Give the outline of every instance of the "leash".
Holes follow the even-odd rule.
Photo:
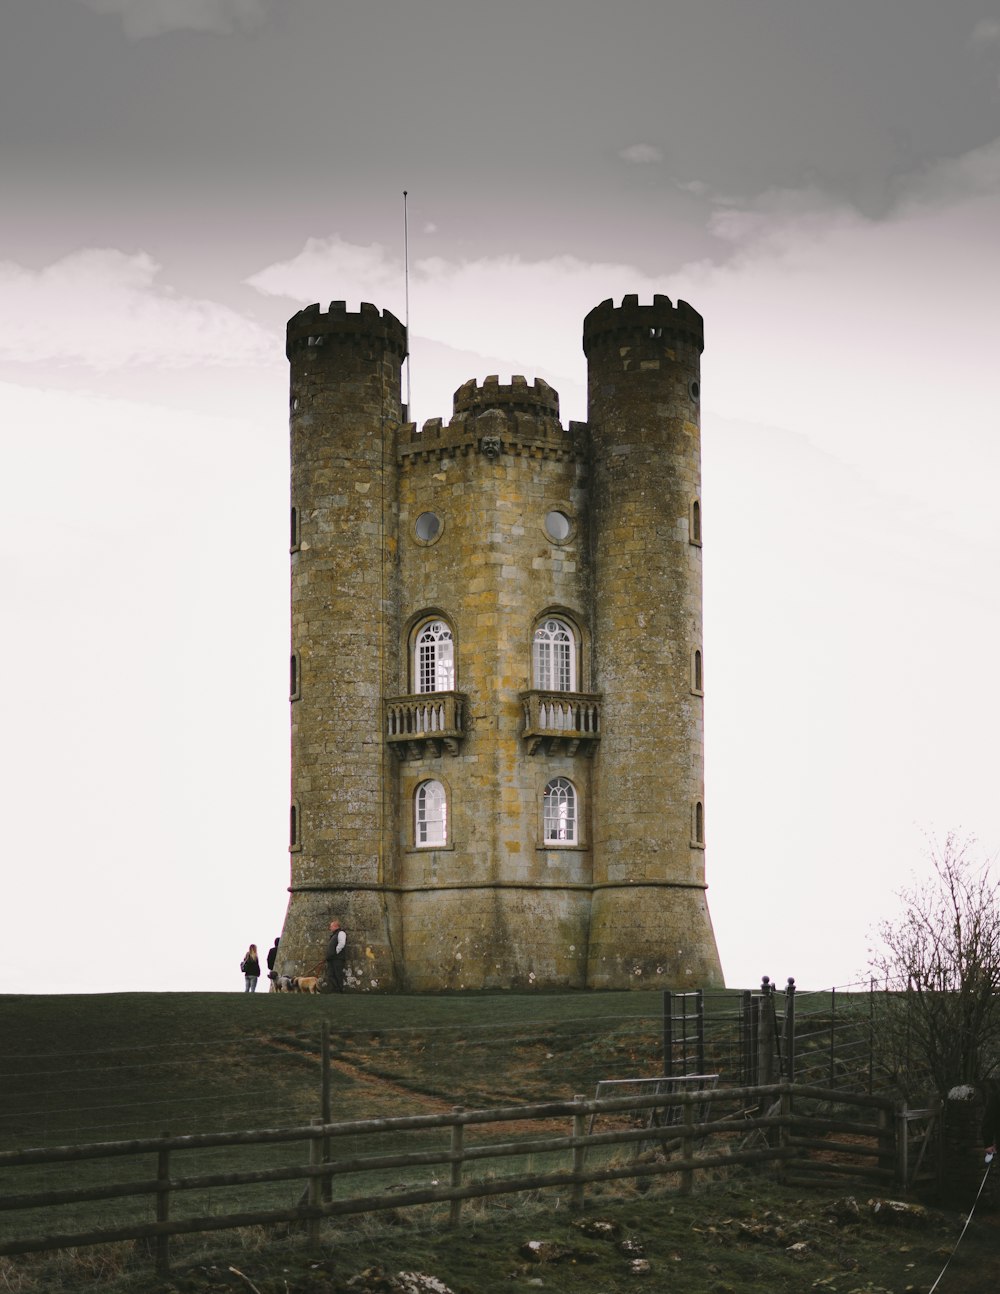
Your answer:
[[[986,1167],[981,1184],[962,1230],[954,1247],[939,1275],[929,1290],[929,1294],[934,1294],[961,1242],[970,1224],[991,1169],[994,1155],[990,1154],[986,1159]]]

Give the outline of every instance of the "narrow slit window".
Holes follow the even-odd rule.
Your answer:
[[[694,804],[693,827],[693,843],[699,846],[703,846],[705,842],[704,807],[700,800]]]
[[[692,662],[692,691],[698,694],[702,694],[704,690],[703,673],[703,664],[702,653],[700,649],[695,649],[693,653]]]
[[[690,530],[690,543],[698,545],[702,545],[702,531],[701,508],[700,500],[694,499],[691,505]]]
[[[293,552],[299,549],[301,540],[300,531],[299,511],[296,507],[292,507],[290,511],[290,548]]]

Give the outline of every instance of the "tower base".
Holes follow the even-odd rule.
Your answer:
[[[724,980],[703,886],[637,885],[596,889],[592,901],[586,987],[601,989],[686,989],[724,987]]]

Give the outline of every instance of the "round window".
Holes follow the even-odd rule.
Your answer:
[[[550,539],[555,542],[563,542],[569,537],[571,529],[571,522],[565,513],[557,510],[547,512],[545,519],[545,530]]]
[[[414,528],[417,538],[423,542],[428,543],[433,541],[439,536],[441,529],[441,522],[438,516],[432,512],[423,512],[417,517]]]

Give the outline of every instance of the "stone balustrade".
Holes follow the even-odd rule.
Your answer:
[[[385,729],[386,739],[394,753],[401,759],[414,758],[426,752],[428,746],[437,755],[443,748],[453,755],[457,754],[458,744],[464,736],[464,694],[450,691],[416,694],[387,698],[385,702]]]
[[[529,754],[534,754],[543,744],[548,752],[575,754],[578,750],[588,756],[592,755],[600,736],[601,695],[597,694],[532,690],[521,694],[524,717],[524,728],[522,734],[526,742]]]

